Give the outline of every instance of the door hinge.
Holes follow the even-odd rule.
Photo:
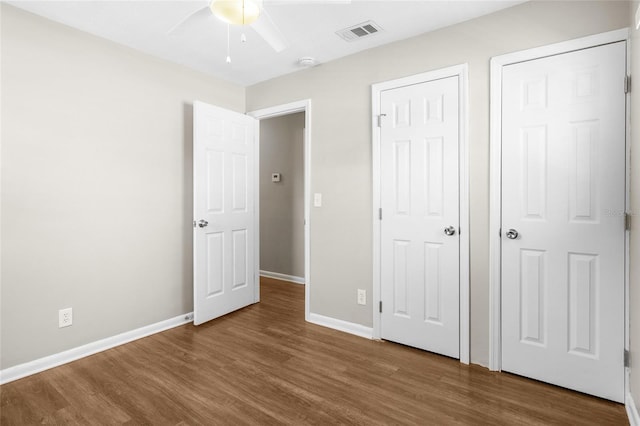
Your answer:
[[[632,215],[629,213],[625,213],[625,230],[626,230],[630,231],[631,229]]]
[[[501,236],[501,228],[499,228],[499,232],[498,233],[500,238]]]
[[[624,350],[624,367],[631,367],[630,363],[631,365],[630,353],[628,350]]]
[[[382,313],[382,301],[379,301],[379,312]]]
[[[624,93],[627,94],[631,92],[631,86],[632,84],[630,75],[625,75],[624,82]]]
[[[382,220],[382,208],[379,208],[379,220]]]
[[[381,127],[382,123],[382,117],[384,117],[387,115],[385,114],[380,114],[377,116],[378,120],[378,127]]]

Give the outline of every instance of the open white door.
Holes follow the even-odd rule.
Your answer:
[[[255,209],[255,196],[256,140],[258,121],[251,117],[196,101],[194,105],[194,153],[194,325],[200,324],[246,306],[255,302],[256,258],[257,215]]]

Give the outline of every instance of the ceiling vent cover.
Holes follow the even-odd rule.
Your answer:
[[[350,27],[338,31],[335,33],[345,40],[350,42],[358,39],[376,34],[382,31],[382,29],[379,25],[372,21],[369,21]]]

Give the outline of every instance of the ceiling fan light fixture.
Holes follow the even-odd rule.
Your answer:
[[[213,14],[219,19],[229,24],[236,25],[248,25],[256,21],[260,15],[262,7],[262,0],[213,0],[210,5],[210,8]]]

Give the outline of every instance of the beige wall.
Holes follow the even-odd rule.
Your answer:
[[[469,64],[470,93],[471,293],[472,362],[488,364],[489,60],[492,56],[629,26],[628,2],[541,2],[529,3],[425,35],[362,53],[247,88],[235,86],[2,5],[1,147],[2,237],[0,368],[5,368],[188,312],[192,309],[191,240],[191,103],[195,98],[237,111],[253,110],[311,97],[313,131],[312,192],[323,192],[323,207],[312,209],[311,248],[312,312],[369,326],[372,322],[371,296],[367,306],[356,305],[356,289],[364,288],[372,295],[372,266],[370,84],[465,62]],[[635,289],[639,270],[632,264],[632,351],[640,353],[640,323],[633,313],[640,309],[640,298]],[[57,329],[57,310],[69,306],[74,307],[74,326]],[[636,400],[640,400],[640,369],[634,369],[632,384]],[[640,194],[636,185],[631,206],[636,209]],[[632,257],[639,243],[635,232],[632,237]],[[635,63],[640,58],[635,42]],[[635,151],[632,163],[640,161]]]
[[[297,277],[304,277],[304,163],[303,153],[305,113],[297,113],[260,121],[260,270],[279,273]],[[271,181],[271,172],[281,173],[281,181],[276,183]]]
[[[198,99],[244,113],[244,89],[43,19],[3,4],[1,8],[2,102],[1,212],[2,240],[1,336],[2,347],[0,368],[5,368],[192,311],[192,153],[191,149],[192,101]],[[58,308],[73,307],[74,325],[63,329],[57,327]]]
[[[313,209],[311,219],[311,312],[368,326],[372,325],[371,296],[366,307],[356,305],[356,289],[363,288],[372,294],[372,246],[371,109],[370,84],[462,63],[469,63],[471,254],[471,358],[474,363],[488,365],[489,283],[488,260],[489,190],[489,60],[493,56],[625,27],[629,24],[627,2],[596,1],[576,2],[543,1],[526,3],[494,14],[403,41],[357,54],[308,70],[289,75],[247,88],[247,108],[254,110],[306,98],[312,98],[312,192],[323,192],[323,207]]]
[[[630,247],[630,298],[629,302],[630,318],[630,346],[632,362],[630,388],[634,400],[639,409],[640,399],[640,253],[640,124],[640,88],[638,84],[640,73],[640,30],[636,30],[634,20],[636,10],[640,5],[639,1],[631,1],[629,5],[629,14],[630,18],[629,25],[631,29],[631,73],[634,77],[635,86],[631,93],[631,120],[632,124],[631,133],[631,166],[632,172],[631,181],[631,210],[633,214]]]

